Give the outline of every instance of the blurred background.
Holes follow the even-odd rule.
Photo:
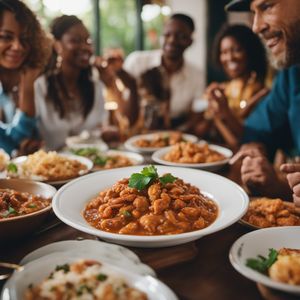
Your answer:
[[[223,8],[228,1],[222,0],[124,0],[25,0],[26,4],[38,15],[42,24],[47,28],[50,21],[56,16],[63,14],[72,14],[76,15],[83,20],[93,36],[95,50],[97,54],[105,54],[106,50],[114,48],[123,50],[125,55],[135,50],[147,50],[159,48],[161,32],[164,21],[169,15],[177,12],[181,12],[190,15],[194,20],[196,24],[196,30],[194,34],[194,43],[186,52],[186,56],[204,71],[207,83],[210,83],[212,79],[217,80],[223,80],[222,75],[218,73],[212,66],[210,54],[213,39],[220,27],[225,22],[250,24],[251,20],[247,13],[226,13]]]

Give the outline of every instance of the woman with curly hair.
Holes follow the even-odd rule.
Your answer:
[[[34,96],[34,81],[46,63],[48,58],[49,51],[48,40],[33,12],[22,2],[18,0],[0,0],[0,110],[2,114],[2,122],[0,124],[0,147],[9,153],[13,150],[18,148],[20,144],[24,139],[32,137],[33,132],[36,127]]]
[[[80,19],[75,16],[62,15],[53,20],[51,27],[51,32],[54,38],[54,48],[52,60],[45,74],[38,78],[35,84],[35,101],[38,118],[39,116],[38,127],[41,136],[45,143],[46,149],[51,150],[59,149],[64,146],[66,138],[71,135],[76,135],[85,130],[91,130],[99,128],[106,117],[106,113],[104,109],[103,89],[103,85],[94,69],[90,65],[91,57],[93,53],[92,44],[89,32]]]
[[[268,89],[266,86],[266,78],[268,66],[266,52],[262,43],[257,35],[249,28],[243,25],[225,25],[221,29],[215,39],[213,50],[215,65],[220,69],[222,69],[229,81],[221,83],[213,82],[207,89],[205,95],[209,102],[209,107],[204,116],[203,122],[199,122],[195,131],[200,136],[205,132],[215,133],[215,128],[221,134],[223,141],[233,148],[238,145],[239,127],[239,123],[245,119],[262,97],[268,93]],[[216,103],[215,98],[223,100]]]

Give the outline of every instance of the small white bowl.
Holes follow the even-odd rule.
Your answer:
[[[296,286],[283,283],[277,282],[266,276],[246,266],[247,259],[251,258],[255,258],[259,255],[267,257],[269,253],[270,248],[277,250],[281,248],[289,248],[300,249],[300,226],[279,227],[262,229],[251,232],[240,237],[232,246],[229,254],[230,262],[237,271],[249,279],[275,289],[294,294],[300,295],[300,286]]]

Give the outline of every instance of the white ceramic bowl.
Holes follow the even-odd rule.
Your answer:
[[[242,188],[230,180],[218,175],[203,171],[192,169],[174,167],[156,166],[159,174],[170,173],[177,177],[181,178],[186,182],[196,186],[215,201],[219,208],[219,212],[217,220],[205,229],[180,234],[152,236],[124,235],[106,232],[95,228],[89,225],[82,216],[82,212],[87,202],[97,195],[100,191],[110,187],[121,179],[130,177],[132,173],[140,172],[144,166],[129,167],[97,172],[77,179],[69,183],[60,189],[54,198],[53,203],[53,209],[56,215],[65,223],[77,229],[90,234],[95,235],[107,241],[131,246],[144,247],[164,247],[186,243],[200,238],[205,235],[213,233],[227,227],[237,221],[246,212],[249,200],[247,195]]]
[[[84,254],[68,253],[53,253],[34,260],[25,265],[23,271],[16,271],[6,283],[2,291],[1,299],[6,300],[16,300],[23,299],[24,292],[30,284],[37,284],[45,278],[47,278],[57,265],[61,265],[66,263],[70,263],[82,259],[88,259],[89,257]],[[149,300],[179,300],[176,296],[165,284],[153,277],[148,275],[144,276],[137,274],[116,266],[117,262],[113,265],[101,261],[101,259],[96,259],[99,261],[105,266],[109,266],[109,268],[117,273],[128,282],[129,285],[139,289],[147,294]]]
[[[169,131],[159,131],[161,132],[157,132],[146,134],[137,135],[130,138],[124,143],[124,145],[127,150],[141,153],[146,154],[150,154],[159,149],[161,149],[161,147],[139,147],[135,145],[135,142],[141,139],[151,140],[159,134],[168,134],[171,132]],[[193,142],[193,143],[198,141],[198,139],[195,135],[187,134],[183,133],[182,136],[185,140],[189,142]]]
[[[268,256],[270,247],[276,250],[284,247],[289,248],[300,249],[300,226],[293,227],[283,227],[269,228],[257,230],[244,235],[237,240],[230,249],[230,253],[229,255],[231,263],[236,270],[244,276],[251,280],[255,281],[272,288],[291,293],[300,295],[300,286],[295,286],[283,283],[277,282],[266,276],[246,266],[247,259],[252,258],[257,258],[258,255]]]
[[[25,235],[30,233],[37,229],[42,223],[48,215],[51,209],[51,203],[47,207],[29,214],[13,217],[10,218],[0,219],[0,240],[9,239],[14,239],[25,236]],[[26,180],[12,179],[0,179],[0,189],[12,189],[21,192],[27,192],[36,195],[44,197],[46,199],[51,199],[56,192],[55,188],[49,185],[44,183]]]
[[[221,168],[222,167],[229,162],[229,161],[233,154],[233,152],[229,149],[216,145],[210,144],[209,147],[211,149],[217,151],[225,156],[225,159],[219,161],[207,163],[180,163],[168,161],[163,158],[171,149],[174,146],[165,147],[159,150],[155,151],[152,155],[152,160],[160,164],[172,166],[183,167],[195,168],[210,171],[214,171]]]

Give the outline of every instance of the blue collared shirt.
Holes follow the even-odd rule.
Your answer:
[[[270,155],[273,156],[276,150],[280,148],[284,150],[290,155],[300,155],[300,66],[294,66],[285,70],[284,70],[278,74],[273,87],[270,93],[258,105],[246,120],[245,123],[243,142],[260,142],[265,144]]]
[[[2,110],[4,114],[5,120],[5,122],[9,124],[10,123],[12,122],[16,111],[16,106],[14,102],[9,95],[6,94],[3,89],[2,83],[0,81],[0,107]]]

